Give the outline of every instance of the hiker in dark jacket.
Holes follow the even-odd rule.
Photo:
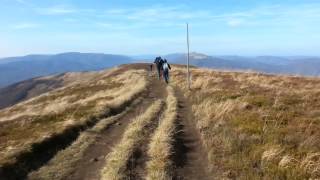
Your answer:
[[[154,62],[156,65],[158,73],[158,79],[160,79],[161,75],[162,66],[164,62],[162,58],[161,57],[157,57]]]
[[[163,75],[166,83],[168,84],[169,82],[169,70],[171,70],[171,67],[169,63],[168,64],[166,59],[165,58],[162,66],[163,71]]]

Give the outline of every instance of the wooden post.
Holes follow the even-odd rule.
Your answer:
[[[189,91],[191,89],[190,80],[190,71],[189,67],[190,63],[190,55],[189,48],[190,50],[189,43],[189,26],[187,22],[187,52],[188,50],[187,59],[187,77],[188,87]]]

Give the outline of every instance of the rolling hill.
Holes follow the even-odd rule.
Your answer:
[[[37,96],[67,85],[81,81],[86,81],[94,73],[74,72],[65,73],[56,75],[34,78],[22,81],[23,82],[16,83],[0,89],[0,109],[4,108],[29,99],[33,97]]]
[[[127,63],[131,63],[132,59],[126,56],[105,54],[85,53],[62,53],[64,54],[50,55],[31,55],[22,57],[18,57],[6,58],[0,59],[0,87],[2,87],[18,82],[36,77],[68,72],[90,71],[101,70],[107,68],[113,67],[118,65]]]

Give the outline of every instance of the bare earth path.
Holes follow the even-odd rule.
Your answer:
[[[134,180],[143,180],[146,174],[145,170],[146,162],[147,162],[149,157],[148,157],[147,153],[149,144],[151,139],[151,136],[161,120],[163,111],[164,109],[161,110],[157,119],[154,120],[151,126],[146,129],[144,139],[140,146],[134,153],[130,160],[127,174],[129,179]],[[166,86],[163,82],[156,80],[155,81],[151,89],[151,91],[160,91],[156,94],[161,95],[157,98],[163,99],[164,102],[167,95]]]
[[[174,163],[176,166],[174,179],[181,180],[210,180],[215,178],[210,175],[208,168],[207,153],[201,143],[201,139],[200,134],[196,127],[196,122],[193,116],[190,104],[179,89],[176,89],[176,95],[179,101],[178,110],[178,117],[177,124],[178,132],[176,136],[176,142],[174,145],[174,149],[175,153],[173,159]],[[121,124],[116,124],[105,130],[97,140],[87,151],[82,159],[78,164],[73,174],[68,177],[68,179],[76,180],[87,179],[100,179],[100,172],[105,162],[104,157],[111,151],[113,146],[117,144],[130,121],[134,117],[145,110],[154,100],[159,99],[165,100],[166,96],[165,83],[157,80],[152,82],[148,92],[149,93],[141,105],[139,105],[128,113],[118,121]],[[147,133],[143,144],[135,153],[131,159],[128,171],[129,179],[143,179],[145,172],[145,163],[148,159],[146,153],[150,139],[150,135],[153,131],[156,125],[156,123]],[[154,76],[148,79],[154,80]]]
[[[128,175],[128,179],[135,180],[143,180],[146,174],[145,170],[146,162],[147,162],[149,157],[148,157],[147,153],[149,144],[151,139],[151,136],[161,120],[161,115],[163,111],[164,107],[161,112],[159,114],[158,118],[153,120],[152,124],[145,130],[144,134],[144,138],[140,146],[137,148],[132,156],[129,161],[129,166],[126,173]]]
[[[180,180],[210,180],[215,178],[211,177],[207,169],[208,165],[207,154],[201,142],[200,134],[196,127],[196,122],[192,113],[191,106],[188,101],[183,95],[181,91],[178,88],[176,91],[176,95],[178,98],[178,119],[177,123],[178,133],[176,138],[175,149],[174,161],[177,167],[175,179]]]
[[[167,86],[163,80],[159,80],[154,76],[145,75],[150,83],[145,92],[138,98],[142,98],[142,102],[130,107],[114,124],[112,124],[102,131],[95,140],[84,152],[81,158],[64,179],[79,180],[96,180],[100,179],[101,170],[105,167],[105,158],[120,141],[125,131],[134,118],[142,113],[154,102],[159,99],[162,99],[166,103],[167,93],[166,86]],[[178,114],[176,122],[176,128],[177,132],[173,141],[173,155],[171,158],[175,167],[173,170],[172,168],[174,179],[179,180],[205,180],[214,179],[208,169],[207,153],[201,142],[200,134],[196,126],[196,121],[193,116],[191,106],[187,98],[184,97],[180,89],[176,88],[175,91],[175,95],[178,100]],[[146,178],[146,163],[149,159],[147,151],[149,147],[151,136],[161,120],[161,111],[158,116],[158,119],[154,119],[151,125],[145,129],[145,135],[142,143],[135,151],[129,161],[127,169],[125,173],[129,179],[139,180]],[[114,72],[115,74],[122,73],[127,70],[132,69],[146,69],[147,71],[148,66],[139,64],[134,66],[130,65],[125,65],[117,71]]]
[[[153,81],[155,82],[151,82],[151,86],[149,87],[147,97],[143,99],[143,102],[130,111],[121,118],[119,119],[117,123],[106,129],[103,132],[97,139],[93,145],[86,151],[83,157],[75,168],[75,170],[67,179],[79,180],[84,179],[100,179],[100,172],[104,165],[106,155],[111,152],[112,148],[118,143],[122,136],[127,126],[133,118],[141,113],[157,99],[161,99],[165,100],[166,93],[164,85],[158,81]],[[145,160],[141,159],[144,155],[144,151],[146,150],[147,144],[145,144],[140,150],[140,152],[141,156],[137,156],[137,162],[135,172],[139,172],[144,161]]]

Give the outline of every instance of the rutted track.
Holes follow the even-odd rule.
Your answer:
[[[171,156],[172,156],[174,137],[176,131],[175,122],[177,119],[177,100],[175,96],[174,91],[172,87],[167,87],[168,96],[166,100],[167,105],[162,118],[155,132],[152,136],[151,141],[149,145],[147,154],[150,158],[147,163],[146,170],[146,179],[151,180],[155,179],[159,180],[163,180],[172,179],[174,170]]]
[[[153,120],[152,124],[145,130],[145,138],[142,140],[141,145],[136,148],[128,163],[126,173],[128,177],[128,179],[143,180],[146,175],[145,167],[147,162],[149,158],[147,153],[149,144],[150,144],[151,138],[155,130],[160,123],[163,117],[164,109],[168,107],[166,105],[159,114],[157,118],[158,119]],[[168,95],[164,85],[158,82],[155,82],[154,85],[155,85],[153,90],[152,88],[152,91],[158,91],[159,98],[163,100],[165,103],[165,99]]]
[[[137,148],[141,146],[147,132],[150,127],[157,118],[163,106],[163,100],[157,100],[150,106],[145,110],[145,112],[139,115],[133,119],[132,123],[129,124],[124,133],[121,139],[113,149],[108,155],[106,159],[105,165],[101,172],[101,179],[107,180],[128,179],[128,176],[126,172],[128,168],[129,161],[132,156]]]
[[[35,171],[29,174],[29,179],[63,179],[67,178],[74,169],[75,166],[82,157],[84,153],[101,135],[104,132],[113,126],[121,120],[124,116],[132,111],[139,105],[141,105],[143,98],[139,98],[134,101],[132,105],[127,107],[124,111],[114,116],[108,117],[110,118],[103,119],[97,123],[94,127],[82,132],[80,136],[73,142],[71,146],[57,153],[57,155],[50,161],[46,165],[42,167],[37,171]]]
[[[174,179],[180,180],[184,179],[193,180],[199,179],[204,180],[215,179],[209,172],[208,166],[207,153],[203,147],[199,132],[196,127],[195,122],[190,105],[187,100],[182,94],[179,89],[175,88],[176,92],[170,87],[166,89],[169,91],[167,102],[167,108],[159,126],[151,141],[149,152],[150,159],[147,165],[147,174],[146,178],[151,180],[155,179],[159,180]]]
[[[108,112],[104,114],[99,117],[94,117],[88,120],[83,124],[76,125],[66,129],[66,130],[61,133],[52,136],[48,138],[41,142],[33,144],[31,150],[21,153],[16,159],[15,163],[11,164],[7,164],[0,168],[0,179],[6,180],[7,179],[11,180],[14,179],[25,179],[29,172],[36,170],[48,162],[58,152],[62,149],[64,149],[70,145],[74,141],[75,141],[82,131],[92,127],[100,120],[107,117],[115,115],[120,113],[127,108],[130,104],[134,102],[135,98],[133,98],[125,102],[120,106],[116,108],[111,108]]]
[[[134,109],[122,117],[116,124],[102,132],[102,133],[95,143],[95,144],[90,147],[87,151],[84,156],[75,168],[75,171],[67,178],[70,179],[78,180],[81,179],[99,179],[100,175],[100,172],[104,166],[105,158],[112,150],[112,149],[121,139],[122,135],[133,118],[138,115],[142,113],[148,107],[157,99],[161,99],[166,94],[159,90],[153,91],[149,89],[149,93],[147,97],[143,101],[143,103],[138,106]]]
[[[132,120],[132,117],[134,117],[142,112],[143,108],[137,108],[132,110],[128,113],[118,120],[119,121],[106,129],[99,135],[95,142],[85,153],[82,159],[79,161],[77,166],[75,166],[75,171],[67,178],[70,179],[78,180],[81,179],[99,179],[100,175],[100,171],[103,166],[105,161],[105,157],[111,152],[113,147],[118,143],[123,133]],[[142,104],[141,103],[141,107],[146,107],[150,105],[150,102],[146,102]]]
[[[196,127],[191,108],[186,98],[182,94],[179,89],[175,89],[171,87],[166,87],[165,83],[160,81],[155,78],[149,77],[148,79],[149,83],[146,89],[121,105],[120,107],[111,109],[102,116],[91,119],[84,124],[73,127],[34,146],[30,152],[26,152],[17,158],[17,162],[0,169],[0,179],[24,179],[28,177],[30,179],[71,179],[75,180],[88,179],[101,179],[101,173],[108,165],[106,160],[114,150],[121,142],[126,142],[122,139],[128,130],[135,121],[139,120],[139,116],[143,116],[145,125],[138,125],[141,129],[136,132],[139,139],[130,145],[132,148],[125,160],[121,161],[123,166],[117,171],[121,178],[130,179],[204,179],[214,179],[209,174],[207,169],[207,153],[202,146],[200,135]],[[166,103],[165,109],[157,109],[152,113],[147,110],[159,100]],[[126,68],[121,68],[113,74],[119,74],[124,72]],[[144,115],[147,111],[149,114],[149,119]],[[145,66],[132,67],[138,69]],[[78,154],[72,154],[73,150]]]
[[[166,108],[171,114],[175,112],[178,114],[173,116],[172,133],[166,141],[168,147],[172,153],[167,156],[167,161],[163,172],[167,173],[164,179],[171,176],[172,179],[213,179],[213,178],[208,171],[207,159],[207,153],[202,146],[199,132],[197,131],[190,106],[179,90],[173,93],[173,95],[178,101],[178,105],[176,110],[171,109],[167,104]],[[128,179],[145,179],[148,174],[147,164],[151,158],[148,154],[148,149],[152,140],[151,137],[157,125],[162,123],[155,121],[151,125],[146,128],[141,145],[136,147],[134,152],[127,163],[126,169],[124,170],[122,175]],[[121,135],[126,129],[124,126],[118,133],[118,137],[111,135],[111,137],[115,142],[106,146],[100,146],[100,151],[104,151],[104,155],[96,158],[92,156],[83,160],[83,163],[78,163],[83,167],[77,170],[78,174],[67,179],[100,179],[100,172],[103,167],[103,161],[105,156],[111,151],[110,147],[112,147],[119,142]],[[150,94],[149,96],[155,99],[159,98],[164,100],[166,95],[162,92],[167,92],[163,83],[156,80],[148,90]],[[159,122],[165,120],[165,113],[160,118]],[[104,136],[103,140],[108,142],[110,137]],[[147,105],[143,105],[141,110],[149,106]],[[82,165],[87,161],[87,167]],[[151,99],[147,98],[144,100],[147,101]],[[109,131],[109,133],[113,134],[114,132]],[[148,102],[150,106],[152,101]],[[126,127],[129,123],[127,121]],[[166,102],[168,104],[168,98]]]
[[[147,150],[148,152],[148,146],[150,142],[152,134],[157,127],[163,116],[163,112],[161,112],[157,118],[149,125],[149,127],[145,129],[145,138],[141,141],[141,145],[136,148],[128,163],[126,173],[128,177],[128,179],[140,180],[144,179],[144,178],[146,174],[145,169],[146,163],[148,159]]]

